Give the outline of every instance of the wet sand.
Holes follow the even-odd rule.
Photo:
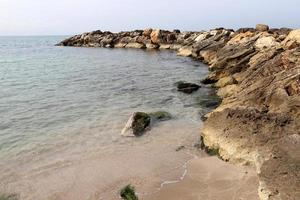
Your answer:
[[[205,158],[198,158],[190,161],[187,166],[187,173],[183,180],[178,183],[164,185],[160,191],[152,195],[141,198],[145,200],[258,200],[257,187],[258,189],[258,180],[255,172],[252,168],[232,165],[221,160],[216,157],[207,157]]]
[[[80,149],[81,154],[76,153],[74,158],[68,150],[58,152],[52,155],[36,155],[35,159],[19,165],[11,166],[9,174],[5,173],[1,175],[0,191],[20,194],[22,200],[112,200],[119,199],[119,192],[121,188],[128,184],[134,185],[140,199],[144,200],[194,200],[203,199],[208,200],[217,199],[245,199],[250,200],[258,199],[257,194],[258,183],[254,171],[250,169],[229,164],[215,157],[208,157],[204,152],[197,150],[194,146],[199,138],[199,127],[185,121],[169,121],[154,127],[141,138],[121,138],[125,144],[119,148],[109,149],[100,149],[93,147],[89,149]],[[186,147],[179,151],[175,150],[182,145]],[[175,181],[179,183],[167,184],[161,184]]]

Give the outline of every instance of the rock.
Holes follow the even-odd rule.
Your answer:
[[[127,122],[121,133],[122,136],[141,136],[144,132],[146,128],[150,125],[151,118],[147,113],[141,112],[137,112],[133,113]]]
[[[179,151],[180,151],[186,148],[184,147],[186,146],[180,145],[182,146],[179,146],[174,150]]]
[[[177,55],[180,56],[188,57],[192,55],[192,50],[194,49],[190,46],[187,46],[183,47],[179,49]]]
[[[268,37],[262,37],[258,39],[255,43],[255,48],[258,50],[273,48],[277,48],[281,46],[280,45],[276,40],[275,38],[271,36],[266,36]]]
[[[231,76],[226,76],[228,77],[224,77],[220,79],[219,79],[217,83],[215,83],[215,86],[220,88],[223,87],[227,86],[228,85],[237,84],[237,81]]]
[[[143,35],[149,37],[150,37],[150,36],[152,32],[152,28],[147,28],[149,29],[145,29],[143,32]]]
[[[160,44],[161,42],[161,38],[162,40],[161,35],[161,30],[159,29],[155,29],[157,30],[153,30],[150,36],[151,38],[151,42],[155,44]]]
[[[200,42],[208,38],[210,34],[207,32],[205,32],[196,37],[195,41],[198,42]]]
[[[171,50],[179,50],[182,46],[179,44],[172,44],[170,47]]]
[[[210,95],[208,96],[199,96],[197,99],[198,103],[201,107],[210,108],[210,109],[215,108],[221,104],[222,100],[219,96],[215,95]]]
[[[257,24],[255,29],[258,31],[262,32],[267,31],[269,30],[269,26],[267,25],[261,24]]]
[[[178,29],[174,29],[173,32],[179,34],[180,32],[180,30]]]
[[[129,43],[124,47],[127,48],[135,48],[140,49],[145,48],[145,45],[140,43],[134,42],[136,43]]]
[[[213,50],[203,50],[199,52],[199,56],[202,58],[205,63],[211,64],[216,57],[217,52]]]
[[[290,31],[287,37],[289,39],[293,39],[297,41],[299,44],[300,42],[300,29],[296,29],[291,31]]]
[[[159,48],[159,45],[150,43],[146,43],[146,48],[149,49],[155,49]]]
[[[177,86],[178,91],[180,91],[187,94],[191,94],[192,92],[196,91],[201,87],[198,85],[193,83],[179,82],[178,81]]]
[[[255,36],[255,33],[248,31],[246,32],[244,32],[236,34],[230,41],[228,41],[227,45],[231,45],[236,44],[246,43],[248,41],[254,36]]]
[[[156,120],[165,121],[163,120],[168,120],[172,118],[172,115],[169,113],[165,111],[159,111],[155,112],[149,113],[149,115],[152,119]]]
[[[238,86],[236,85],[228,85],[224,87],[218,89],[217,95],[221,97],[221,98],[225,98],[233,95],[238,91]]]
[[[171,45],[169,44],[161,44],[159,48],[160,49],[170,49]]]
[[[128,44],[124,43],[118,43],[113,46],[116,48],[126,48],[124,47]]]
[[[252,32],[253,33],[257,31],[253,28],[241,28],[235,31],[237,32],[234,32],[238,34],[241,33]]]
[[[300,43],[300,29],[295,29],[297,30],[292,30],[288,35],[285,40],[287,41],[289,40],[296,41],[299,45]]]

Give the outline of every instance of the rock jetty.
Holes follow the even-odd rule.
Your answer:
[[[209,65],[210,74],[201,82],[218,88],[218,94],[222,99],[221,104],[214,110],[206,115],[206,120],[201,131],[206,147],[218,150],[219,154],[223,160],[239,164],[253,165],[256,169],[260,184],[258,191],[261,200],[267,200],[274,199],[279,200],[300,199],[300,69],[300,30],[294,30],[286,28],[275,29],[259,23],[255,28],[242,28],[235,31],[230,29],[218,28],[209,31],[189,32],[182,32],[178,30],[170,31],[155,29],[148,29],[116,33],[96,31],[74,36],[59,43],[60,46],[121,48],[157,49],[166,49],[177,50],[178,55],[192,57]]]

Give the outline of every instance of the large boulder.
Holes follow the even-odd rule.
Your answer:
[[[150,125],[151,119],[150,115],[146,114],[148,113],[140,112],[134,112],[129,119],[126,124],[121,133],[122,136],[140,136],[144,133],[146,128]]]
[[[267,25],[261,24],[257,24],[256,26],[256,30],[258,31],[265,32],[263,31],[268,31],[269,30],[269,26]]]
[[[286,38],[286,40],[293,40],[300,44],[300,29],[296,29],[296,30],[291,31]]]
[[[151,37],[150,36],[152,32],[152,28],[148,28],[143,31],[143,35],[147,37]]]
[[[177,54],[178,56],[182,56],[187,57],[192,56],[192,50],[193,50],[192,46],[185,46],[179,49]]]
[[[255,48],[258,50],[273,48],[276,48],[280,46],[280,45],[276,40],[274,37],[270,36],[265,36],[267,37],[262,37],[258,39],[255,43]]]
[[[153,30],[150,35],[151,39],[151,42],[155,44],[160,44],[161,42],[161,36],[162,38],[161,30],[159,29],[155,29],[157,30]]]

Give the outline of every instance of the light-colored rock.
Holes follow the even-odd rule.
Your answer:
[[[228,42],[227,44],[229,45],[233,44],[244,43],[246,42],[255,35],[255,33],[248,31],[244,33],[240,33],[236,35],[229,41]]]
[[[150,35],[151,39],[151,42],[155,44],[160,44],[161,42],[161,30],[159,29],[155,29],[157,30],[153,30]]]
[[[123,48],[128,44],[126,43],[118,43],[113,46],[116,48]]]
[[[178,50],[178,51],[177,55],[180,56],[188,57],[192,55],[192,47],[190,46],[186,46],[181,48]]]
[[[160,49],[170,49],[171,45],[169,44],[160,44],[159,50]]]
[[[231,76],[226,76],[228,77],[224,77],[218,80],[218,82],[214,85],[217,87],[224,87],[228,85],[237,84],[237,81]]]
[[[208,33],[212,36],[214,36],[218,34],[218,30],[212,30]]]
[[[300,29],[296,29],[296,30],[291,31],[288,35],[281,43],[282,47],[287,50],[292,49],[298,46],[300,46]]]
[[[220,88],[219,89],[217,93],[217,95],[223,98],[225,98],[231,96],[237,92],[238,90],[238,86],[234,84],[232,85],[228,85],[224,87]]]
[[[146,43],[146,48],[149,49],[155,49],[159,48],[159,45],[150,43]]]
[[[149,37],[150,36],[152,32],[152,28],[148,28],[143,31],[143,35]]]
[[[199,54],[203,59],[205,63],[211,64],[216,57],[217,52],[213,50],[203,50],[199,52]]]
[[[258,31],[265,32],[263,31],[268,31],[269,30],[269,26],[267,25],[261,24],[257,24],[256,26],[256,30]]]
[[[196,37],[195,41],[198,42],[204,41],[203,40],[208,38],[209,34],[208,32],[203,32],[205,33],[202,33]]]
[[[286,40],[293,40],[300,44],[300,29],[296,29],[296,30],[291,31],[286,38]]]
[[[258,39],[255,43],[255,48],[258,50],[273,48],[277,48],[280,47],[280,43],[277,42],[275,38],[271,36],[266,36],[268,37],[262,37]]]
[[[179,50],[182,46],[183,45],[177,44],[172,44],[170,47],[171,50]]]
[[[145,45],[140,43],[129,43],[124,47],[127,48],[135,48],[140,49],[145,48]]]

